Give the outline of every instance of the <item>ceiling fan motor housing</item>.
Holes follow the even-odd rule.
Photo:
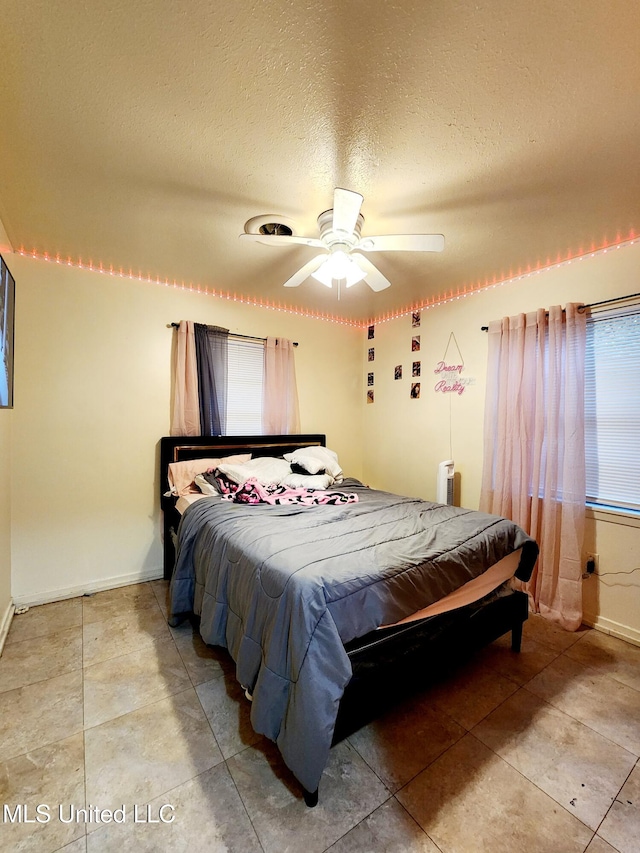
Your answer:
[[[340,250],[348,254],[360,240],[361,229],[364,222],[364,218],[362,214],[358,215],[353,232],[349,233],[345,231],[333,230],[333,208],[320,214],[317,220],[320,233],[320,239],[332,252]]]

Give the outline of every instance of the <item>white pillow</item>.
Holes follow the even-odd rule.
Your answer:
[[[310,475],[291,473],[281,481],[281,485],[291,488],[297,488],[316,489],[324,490],[333,484],[334,480],[332,476],[327,474]]]
[[[343,478],[343,472],[338,462],[338,457],[335,452],[324,447],[314,446],[312,447],[306,447],[284,455],[284,459],[291,463],[301,467],[310,474],[314,475],[325,472],[331,476],[339,483]]]
[[[217,471],[236,484],[241,485],[249,479],[256,479],[261,485],[278,484],[292,471],[289,463],[283,459],[270,457],[258,457],[242,464],[222,464],[218,466]]]

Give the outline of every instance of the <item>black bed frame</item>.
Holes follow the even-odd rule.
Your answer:
[[[344,645],[352,665],[353,674],[341,700],[333,739],[336,743],[374,719],[404,697],[428,685],[475,652],[510,631],[512,651],[520,652],[523,625],[528,617],[528,597],[523,593],[503,588],[478,601],[452,611],[401,625],[375,631]],[[175,507],[175,498],[166,496],[168,463],[205,456],[225,456],[249,451],[254,456],[278,456],[301,447],[312,445],[325,446],[325,436],[320,434],[289,436],[231,436],[165,437],[160,440],[160,465],[161,503],[164,514],[164,576],[170,578],[175,560],[174,540],[180,516]],[[307,806],[316,806],[319,793],[304,790],[303,795]],[[526,555],[532,566],[538,552],[531,548]]]

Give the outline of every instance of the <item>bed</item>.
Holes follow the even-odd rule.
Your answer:
[[[348,478],[326,489],[334,502],[320,506],[236,503],[227,498],[172,495],[168,478],[169,463],[199,459],[278,457],[303,448],[326,446],[323,434],[288,436],[162,438],[160,448],[160,473],[164,519],[165,573],[170,577],[171,620],[175,623],[195,613],[204,642],[227,648],[236,663],[236,677],[252,700],[252,727],[277,743],[285,762],[301,784],[307,806],[317,803],[319,783],[331,745],[381,712],[387,705],[471,651],[511,631],[513,650],[519,650],[522,627],[528,611],[526,596],[507,587],[504,582],[513,575],[527,581],[537,557],[537,544],[507,519],[374,490]]]

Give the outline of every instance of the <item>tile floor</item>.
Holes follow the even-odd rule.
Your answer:
[[[273,745],[251,730],[248,704],[234,680],[232,664],[224,652],[205,646],[188,625],[171,630],[166,623],[166,583],[158,581],[37,607],[15,617],[0,662],[0,804],[7,804],[0,821],[0,850],[78,853],[138,851],[317,853],[503,853],[640,853],[640,648],[592,630],[566,634],[535,616],[526,623],[522,654],[512,654],[507,637],[493,644],[447,679],[334,747],[321,784],[318,808],[306,809],[297,786]],[[98,810],[111,809],[122,822],[97,822]],[[72,809],[89,808],[87,823]]]

